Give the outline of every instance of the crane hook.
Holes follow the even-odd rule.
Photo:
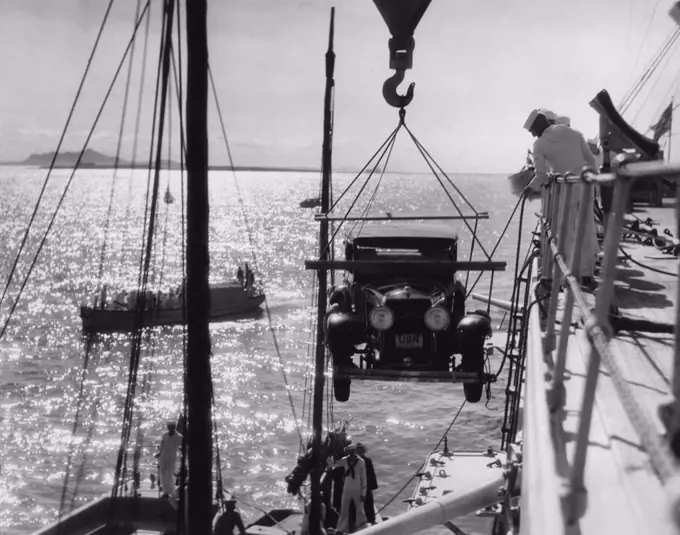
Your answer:
[[[411,102],[414,96],[415,82],[410,83],[405,95],[398,95],[397,90],[398,86],[403,82],[405,75],[405,69],[397,69],[394,75],[393,75],[384,82],[383,87],[383,96],[387,103],[392,106],[398,108],[403,108]]]

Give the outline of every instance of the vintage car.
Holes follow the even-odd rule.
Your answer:
[[[440,225],[391,223],[372,227],[364,226],[359,236],[349,236],[345,244],[346,271],[343,283],[330,290],[328,311],[326,317],[326,344],[333,358],[335,399],[342,402],[349,400],[351,377],[371,380],[452,381],[462,375],[466,399],[474,403],[481,399],[484,382],[485,341],[491,334],[490,318],[484,310],[465,314],[465,286],[456,278],[457,236],[448,225]],[[456,367],[456,355],[462,357]]]

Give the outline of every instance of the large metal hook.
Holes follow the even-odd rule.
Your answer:
[[[405,75],[405,69],[397,69],[394,75],[393,75],[384,82],[383,87],[383,96],[387,103],[392,106],[398,108],[403,108],[411,102],[414,96],[415,82],[410,83],[405,95],[399,95],[397,92],[398,86],[403,82]]]

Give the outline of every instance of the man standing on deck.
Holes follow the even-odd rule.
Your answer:
[[[175,476],[174,476],[176,465],[177,453],[182,443],[182,435],[176,432],[176,424],[170,420],[167,424],[168,431],[163,435],[160,446],[160,450],[156,455],[159,460],[159,469],[160,485],[163,491],[163,495],[176,500]]]
[[[369,524],[375,524],[376,516],[373,495],[373,491],[378,488],[377,479],[372,459],[366,456],[366,447],[361,443],[356,443],[356,454],[364,461],[366,468],[366,473],[367,485],[366,496],[364,502],[364,511]]]
[[[596,159],[583,135],[565,124],[552,124],[545,114],[545,110],[533,110],[523,126],[536,138],[533,149],[535,165],[535,176],[528,187],[537,190],[548,182],[548,172],[560,174],[572,173],[579,175],[586,166],[596,171]],[[584,287],[592,290],[595,286],[594,275],[595,265],[598,249],[593,212],[593,187],[585,184],[576,184],[573,188],[566,215],[569,219],[565,235],[560,238],[560,242],[566,245],[565,252],[568,260],[573,242],[578,239],[582,246],[580,265],[575,267],[574,274]],[[585,208],[590,211],[583,236],[575,237],[577,216],[584,186],[588,192]],[[542,277],[548,279],[552,277],[552,273],[543,273]],[[556,231],[557,219],[550,223]],[[549,262],[550,270],[553,262]]]
[[[357,454],[356,446],[348,446],[347,451],[348,455],[337,461],[334,466],[341,466],[345,472],[343,488],[341,509],[336,530],[343,533],[351,533],[357,530],[365,528],[366,520],[363,503],[366,497],[367,487],[366,469],[364,461]],[[352,506],[354,506],[355,516],[354,529],[350,531],[350,515]]]

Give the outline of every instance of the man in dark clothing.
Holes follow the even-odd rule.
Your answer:
[[[233,535],[234,528],[239,528],[239,535],[246,535],[246,531],[241,517],[239,512],[235,510],[235,500],[230,500],[225,503],[226,510],[219,518],[216,523],[214,529],[214,535]]]
[[[373,490],[378,489],[377,479],[372,460],[365,455],[366,449],[364,445],[360,443],[357,443],[356,448],[356,452],[364,461],[366,469],[367,485],[367,490],[364,502],[364,509],[368,523],[374,524],[376,515],[375,510],[373,494]]]

